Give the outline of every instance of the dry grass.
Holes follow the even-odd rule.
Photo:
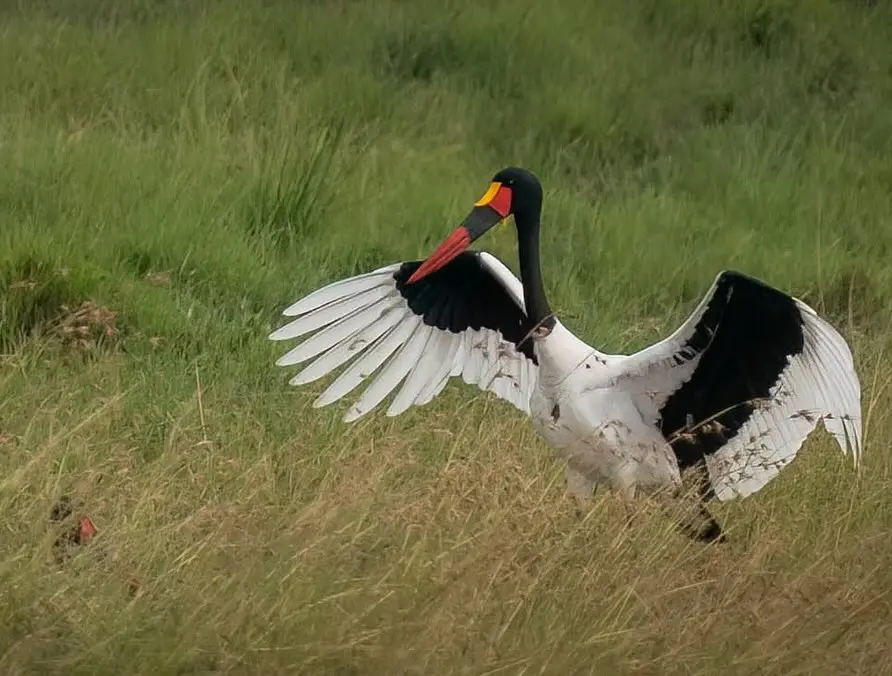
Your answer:
[[[360,425],[315,446],[321,423],[309,421],[276,447],[263,426],[249,420],[230,421],[239,401],[209,390],[178,403],[158,458],[140,463],[129,440],[120,438],[125,391],[93,397],[90,413],[76,422],[48,403],[39,408],[22,437],[6,437],[0,498],[5,514],[15,514],[2,547],[5,618],[20,638],[2,654],[3,673],[18,673],[29,665],[70,673],[120,669],[132,673],[174,672],[439,673],[716,673],[880,673],[892,657],[890,591],[892,554],[884,501],[890,487],[888,466],[879,465],[874,444],[868,446],[869,473],[858,479],[824,438],[758,498],[719,509],[732,543],[705,547],[679,536],[658,511],[642,504],[642,517],[625,526],[625,512],[610,494],[599,495],[584,515],[563,495],[560,469],[541,442],[493,402],[466,404],[460,426],[451,414],[426,410],[400,430]],[[63,473],[78,477],[71,488],[101,532],[61,568],[51,562],[52,531],[46,521]],[[418,448],[439,449],[423,458]]]

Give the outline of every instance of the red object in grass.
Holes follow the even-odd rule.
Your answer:
[[[83,517],[80,521],[80,541],[83,542],[93,537],[98,532],[92,521],[87,517]]]

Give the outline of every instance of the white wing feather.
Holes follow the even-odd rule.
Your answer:
[[[334,282],[313,292],[291,305],[283,311],[283,316],[297,316],[305,314],[315,309],[334,302],[345,297],[355,295],[373,287],[380,285],[381,281],[391,275],[399,268],[399,264],[392,264],[378,269],[374,271]],[[282,338],[270,338],[274,340]]]
[[[862,446],[861,404],[860,385],[850,350],[842,336],[805,303],[796,299],[796,304],[803,319],[804,351],[792,358],[768,398],[732,438],[706,460],[712,485],[717,497],[723,501],[747,496],[761,489],[794,459],[808,435],[822,422],[845,454],[851,454],[856,468],[860,462]],[[717,288],[721,273],[697,307],[679,328],[665,339],[617,362],[615,385],[629,393],[645,419],[655,421],[669,396],[691,378],[698,365],[701,355],[688,358],[684,353],[686,343],[693,334]],[[686,358],[677,361],[678,354]]]
[[[656,419],[658,412],[674,391],[691,378],[699,362],[699,357],[678,362],[675,357],[683,351],[687,342],[694,333],[716,291],[722,275],[719,274],[696,308],[674,332],[667,337],[631,355],[625,356],[614,365],[618,370],[617,385],[632,393],[639,408],[647,419]]]
[[[849,348],[837,331],[801,301],[796,301],[804,319],[805,348],[802,353],[793,357],[765,406],[757,409],[733,438],[706,459],[716,497],[723,501],[745,497],[760,490],[794,459],[808,436],[821,421],[843,452],[851,455],[856,469],[860,463],[862,446],[861,404],[860,387]]]
[[[347,412],[343,420],[350,423],[372,411],[389,395],[399,388],[387,411],[388,416],[398,415],[412,406],[422,406],[433,400],[445,387],[450,377],[461,376],[463,381],[495,394],[528,414],[531,394],[537,382],[537,367],[511,343],[504,340],[499,332],[487,328],[454,333],[425,325],[420,317],[413,313],[397,289],[393,275],[401,265],[396,263],[368,273],[334,282],[307,295],[288,307],[283,314],[294,319],[271,333],[269,339],[276,341],[288,340],[312,334],[277,360],[278,366],[288,366],[314,360],[288,382],[294,386],[310,383],[332,373],[345,364],[354,360],[323,392],[314,403],[314,407],[326,406],[340,399],[369,379],[369,385]],[[520,307],[524,308],[522,285],[503,263],[491,255],[481,252],[480,260]]]

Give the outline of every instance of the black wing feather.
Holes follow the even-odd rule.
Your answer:
[[[422,318],[425,324],[455,333],[470,329],[478,330],[485,328],[499,331],[505,340],[511,342],[530,360],[537,363],[530,340],[525,340],[532,326],[527,315],[501,283],[483,264],[478,252],[466,251],[435,272],[410,285],[406,282],[423,261],[404,262],[394,275],[397,289],[406,300],[411,310]]]
[[[737,434],[756,409],[759,399],[766,398],[793,356],[802,352],[804,345],[803,320],[793,298],[753,278],[734,271],[726,271],[720,275],[715,291],[693,333],[680,354],[685,358],[701,357],[693,376],[667,399],[661,411],[661,432],[672,444],[681,470],[701,464],[705,457],[714,453]],[[718,424],[695,427],[709,419]],[[686,429],[692,420],[694,428]]]

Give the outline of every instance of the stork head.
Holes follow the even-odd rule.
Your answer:
[[[483,236],[489,230],[511,215],[538,216],[542,203],[542,187],[537,177],[527,170],[516,167],[508,167],[495,174],[485,194],[476,202],[468,215],[463,221],[418,268],[409,279],[407,283],[413,283],[443,267],[469,247],[471,243]],[[532,219],[523,218],[519,221],[515,219],[516,226],[520,229],[521,223],[536,222]]]

